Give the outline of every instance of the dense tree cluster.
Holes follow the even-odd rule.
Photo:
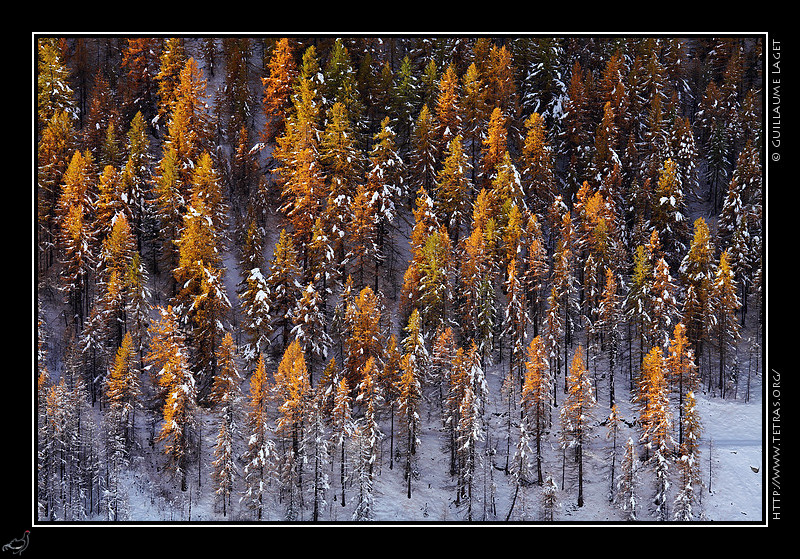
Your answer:
[[[418,463],[423,427],[434,423],[459,519],[556,519],[561,501],[584,505],[585,462],[600,452],[611,452],[610,497],[626,519],[693,520],[701,517],[697,397],[746,398],[760,352],[763,283],[762,94],[760,37],[294,37],[148,38],[70,36],[36,38],[36,284],[39,310],[37,502],[39,519],[131,519],[129,469],[143,458],[158,465],[167,494],[198,493],[210,483],[221,518],[303,520],[330,519],[332,507],[348,507],[346,521],[375,519],[375,492],[386,469],[399,465],[408,499],[423,481]],[[497,512],[492,492],[502,474],[514,489],[511,509]],[[608,429],[607,446],[597,449],[599,427]],[[503,408],[501,425],[489,411]]]

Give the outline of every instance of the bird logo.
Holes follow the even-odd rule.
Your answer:
[[[20,555],[27,547],[29,543],[29,537],[30,531],[26,530],[24,533],[22,538],[16,538],[11,541],[3,546],[3,551],[10,551],[15,554]]]

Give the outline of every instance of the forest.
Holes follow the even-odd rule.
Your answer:
[[[763,36],[405,35],[339,37],[316,35],[121,36],[68,34],[35,36],[34,296],[35,300],[35,518],[43,522],[397,523],[560,522],[675,523],[746,519],[715,510],[715,494],[725,482],[717,426],[742,434],[762,413],[764,330],[764,40]],[[761,484],[758,461],[746,473]]]

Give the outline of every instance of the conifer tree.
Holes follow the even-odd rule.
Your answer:
[[[584,505],[583,484],[583,465],[584,459],[583,452],[585,443],[591,427],[591,417],[596,401],[589,375],[584,359],[584,351],[582,345],[579,345],[574,356],[570,367],[568,384],[570,388],[560,413],[561,425],[561,443],[563,448],[574,448],[576,460],[578,464],[578,495],[577,504],[580,508]]]
[[[703,218],[698,218],[694,223],[694,236],[689,249],[681,264],[680,270],[686,291],[682,313],[690,344],[695,350],[699,367],[703,351],[704,343],[709,337],[710,332],[709,327],[711,316],[711,297],[714,268],[713,255],[713,247],[708,226]]]
[[[172,308],[159,308],[159,320],[150,331],[151,347],[148,360],[154,367],[159,389],[163,399],[162,418],[162,426],[157,438],[158,442],[165,442],[165,450],[168,460],[168,467],[179,481],[182,492],[187,490],[187,471],[189,459],[194,449],[196,418],[196,390],[195,379],[189,364],[187,347],[178,326],[178,318]]]
[[[350,207],[350,212],[346,226],[346,237],[349,247],[345,258],[348,263],[352,262],[350,274],[356,280],[356,288],[360,289],[365,286],[368,275],[372,276],[372,282],[377,292],[379,271],[378,262],[383,258],[378,243],[378,221],[376,213],[377,208],[373,203],[374,198],[364,184],[359,184]]]
[[[555,512],[559,505],[558,496],[558,489],[555,481],[551,474],[547,475],[541,495],[542,520],[551,522],[555,520]]]
[[[668,354],[666,358],[666,371],[667,379],[673,391],[678,392],[679,430],[678,445],[683,444],[684,435],[683,430],[684,425],[683,414],[686,394],[699,388],[699,380],[697,376],[697,367],[694,361],[694,352],[689,346],[686,326],[680,321],[674,328],[674,332],[669,344]]]
[[[435,124],[435,119],[427,104],[420,110],[411,132],[410,145],[410,151],[408,155],[408,171],[409,187],[412,192],[423,189],[428,192],[433,192],[439,161],[438,157]]]
[[[615,497],[616,504],[626,513],[626,518],[629,522],[637,520],[637,512],[639,504],[638,498],[639,476],[639,462],[636,453],[634,442],[632,438],[628,438],[626,444],[621,467],[621,474],[617,486]]]
[[[189,58],[180,72],[178,85],[174,93],[175,97],[174,105],[171,109],[167,126],[167,142],[175,148],[179,160],[178,172],[182,184],[188,184],[192,177],[193,167],[203,152],[210,149],[209,141],[210,127],[208,109],[205,100],[207,81],[194,58]]]
[[[274,249],[269,271],[266,281],[267,292],[266,301],[270,310],[270,326],[274,332],[280,333],[281,341],[279,347],[282,353],[291,341],[289,336],[291,327],[291,311],[295,306],[302,289],[300,284],[301,272],[298,262],[298,256],[295,245],[286,230],[282,229],[277,243]]]
[[[239,434],[238,416],[239,412],[240,388],[241,376],[238,369],[236,348],[231,333],[226,333],[222,340],[218,352],[219,369],[212,388],[212,400],[217,408],[219,416],[219,430],[216,438],[214,452],[215,460],[211,463],[214,469],[212,475],[215,485],[215,494],[222,504],[224,518],[231,507],[231,497],[234,491],[234,483],[237,475],[236,456],[234,446],[234,442]]]
[[[489,187],[496,177],[498,168],[502,163],[508,149],[508,120],[499,107],[495,106],[491,114],[487,127],[486,134],[482,142],[480,174],[477,184],[482,187]]]
[[[472,61],[462,78],[462,132],[465,151],[470,163],[470,180],[475,183],[476,179],[475,173],[479,170],[479,157],[481,145],[481,136],[489,119],[489,114],[492,108],[488,103],[485,84],[476,64]]]
[[[63,176],[64,183],[56,210],[60,226],[59,239],[60,252],[64,267],[61,273],[62,283],[61,287],[67,298],[75,328],[76,333],[80,332],[88,312],[90,300],[90,274],[96,258],[95,249],[96,233],[92,225],[92,218],[94,213],[92,159],[89,153],[84,154],[76,150]]]
[[[260,355],[255,369],[250,379],[250,390],[247,405],[247,421],[248,445],[243,457],[245,462],[244,475],[246,489],[242,498],[248,507],[255,510],[257,520],[262,520],[265,505],[264,498],[267,493],[267,488],[273,476],[276,461],[274,441],[270,437],[270,421],[268,413],[268,406],[270,394],[270,387],[263,355]]]
[[[650,333],[648,337],[654,344],[666,348],[669,342],[669,329],[679,321],[678,306],[676,295],[677,287],[674,283],[669,271],[669,266],[664,258],[659,258],[653,267],[652,279],[649,286],[650,308],[648,329]]]
[[[469,521],[473,520],[473,512],[475,475],[478,470],[480,458],[477,449],[477,442],[484,440],[485,435],[481,419],[482,401],[481,386],[482,370],[478,362],[477,347],[473,344],[467,354],[463,369],[463,374],[459,376],[461,383],[461,397],[458,403],[458,412],[456,428],[456,440],[458,473],[456,505],[460,505],[465,500],[466,518]]]
[[[116,353],[114,363],[105,381],[107,410],[106,419],[111,430],[110,435],[115,440],[115,444],[122,444],[118,451],[127,458],[133,446],[135,427],[135,410],[140,407],[141,388],[139,380],[139,371],[134,360],[135,355],[132,336],[128,333],[124,338]]]
[[[435,118],[438,138],[438,156],[441,157],[445,149],[456,136],[460,135],[461,123],[461,114],[458,78],[455,68],[451,62],[445,70],[438,83],[438,94],[434,107]]]
[[[536,335],[526,349],[525,375],[521,393],[520,406],[523,411],[523,419],[520,423],[528,423],[527,431],[536,440],[536,459],[537,481],[541,486],[543,482],[542,459],[542,443],[549,425],[552,401],[552,377],[549,369],[546,348],[541,338]]]
[[[63,175],[75,150],[76,134],[71,119],[65,111],[59,111],[52,116],[41,133],[37,146],[37,233],[39,269],[45,271],[53,264],[57,239],[57,226],[55,211]]]
[[[465,242],[464,251],[464,257],[461,262],[460,279],[463,300],[461,313],[463,327],[467,333],[466,337],[475,341],[482,359],[486,357],[491,350],[493,342],[495,293],[492,278],[490,274],[491,268],[484,231],[479,222],[474,221],[473,230]]]
[[[273,156],[280,163],[275,172],[278,176],[281,187],[281,196],[284,201],[281,210],[292,224],[293,234],[297,244],[303,249],[301,263],[305,268],[307,261],[306,247],[315,222],[323,208],[323,200],[326,190],[324,171],[320,164],[322,155],[320,151],[320,111],[312,82],[309,78],[299,81],[296,93],[293,98],[293,110],[287,117],[283,134],[277,138]]]
[[[383,267],[388,258],[390,264],[388,271],[391,276],[394,271],[394,237],[391,233],[391,228],[395,226],[399,210],[406,194],[405,175],[405,164],[398,151],[397,142],[397,135],[388,116],[382,120],[380,129],[373,138],[373,144],[366,173],[366,190],[371,196],[370,203],[374,207],[376,226],[376,237],[377,253],[382,257],[375,263]]]
[[[383,355],[384,341],[381,326],[382,306],[377,295],[368,285],[348,304],[345,313],[348,330],[348,334],[345,338],[345,357],[344,364],[349,387],[357,388],[364,379],[360,378],[367,362],[371,358],[379,361]]]
[[[122,79],[124,86],[120,88],[122,92],[122,103],[125,114],[142,113],[143,121],[150,122],[155,115],[156,107],[156,79],[159,69],[158,45],[160,39],[149,37],[130,37],[127,41],[120,66],[123,72]]]
[[[468,177],[469,169],[469,164],[463,148],[461,136],[457,135],[447,144],[447,152],[441,169],[437,175],[436,181],[435,200],[436,209],[439,220],[447,225],[449,235],[455,244],[458,243],[462,224],[465,220],[471,195],[471,184]]]
[[[48,38],[37,40],[37,124],[40,130],[58,113],[63,112],[74,117],[78,116],[74,95],[74,91],[70,83],[70,72],[54,39]]]
[[[399,380],[398,391],[398,411],[403,419],[406,434],[405,449],[405,465],[404,476],[406,480],[407,492],[407,497],[411,499],[411,490],[412,480],[415,476],[415,467],[413,462],[417,447],[419,443],[421,386],[420,381],[422,363],[417,361],[417,355],[412,351],[404,354],[401,359],[400,368],[402,372]]]
[[[670,264],[676,265],[686,250],[685,240],[688,234],[685,201],[677,165],[672,159],[667,159],[659,171],[658,181],[654,193],[655,197],[654,201],[652,221],[654,229],[658,231],[664,245],[667,249],[664,254]]]
[[[561,313],[560,323],[563,330],[561,340],[564,356],[564,364],[566,368],[567,358],[567,352],[574,326],[574,318],[576,303],[577,286],[575,284],[574,264],[575,258],[575,231],[569,211],[565,211],[562,215],[556,249],[553,255],[553,263],[551,283],[553,287],[553,293],[556,298],[553,302],[558,307],[551,312]],[[568,376],[565,371],[565,392],[568,392]]]
[[[685,404],[681,412],[681,430],[685,433],[685,437],[679,448],[679,455],[677,459],[677,464],[679,475],[678,490],[674,502],[674,519],[680,521],[691,521],[698,517],[695,507],[700,504],[700,497],[697,490],[701,486],[700,475],[700,459],[699,440],[702,427],[697,409],[694,393],[690,391],[686,396]]]
[[[193,352],[192,363],[198,382],[197,389],[202,399],[207,398],[216,369],[215,349],[222,336],[222,329],[230,304],[223,283],[224,270],[221,266],[221,244],[219,233],[214,226],[213,207],[207,204],[207,199],[198,191],[193,192],[190,205],[184,217],[184,227],[177,242],[179,250],[179,265],[173,272],[179,289],[174,300],[175,309],[190,335],[190,346]]]
[[[509,261],[507,279],[504,286],[506,293],[507,301],[503,323],[503,335],[509,339],[509,374],[513,377],[518,378],[520,386],[523,381],[524,344],[529,320],[526,299],[522,290],[522,286],[517,274],[517,258],[513,258]]]
[[[330,461],[328,443],[326,436],[326,420],[324,406],[324,393],[320,386],[312,390],[312,394],[308,412],[308,423],[305,446],[307,447],[307,460],[310,464],[311,470],[310,474],[312,478],[309,490],[312,494],[312,521],[319,521],[322,510],[326,504],[325,493],[330,487],[328,482],[327,467]]]
[[[377,372],[376,359],[370,356],[364,365],[360,375],[355,403],[360,404],[363,410],[363,415],[357,424],[358,454],[356,471],[359,490],[353,516],[354,520],[370,520],[374,519],[373,500],[374,483],[375,473],[374,469],[378,456],[378,450],[383,434],[377,419],[378,410],[382,399],[382,395],[377,380]]]
[[[350,53],[341,38],[337,38],[329,52],[327,62],[323,70],[323,79],[321,91],[327,109],[339,103],[345,111],[348,119],[352,124],[354,130],[361,130],[365,109],[359,95],[355,71]]]
[[[179,165],[177,149],[172,144],[165,146],[163,155],[154,174],[154,180],[153,215],[157,224],[160,247],[160,260],[163,269],[169,271],[174,270],[178,264],[178,250],[175,242],[179,237],[182,226],[184,207],[188,200],[186,190],[179,177]],[[169,290],[174,292],[175,287],[173,283]]]
[[[320,308],[320,296],[314,287],[314,283],[309,283],[303,291],[303,293],[296,306],[292,311],[292,321],[294,325],[291,331],[293,338],[299,342],[304,354],[308,356],[307,363],[309,374],[309,383],[313,385],[313,374],[316,364],[323,362],[327,357],[328,351],[333,343],[327,331],[326,319]]]
[[[728,374],[732,377],[734,373],[727,373],[728,364],[731,359],[731,354],[735,355],[737,343],[741,337],[739,323],[735,316],[735,312],[740,308],[741,304],[736,292],[737,288],[728,259],[728,251],[722,251],[717,269],[716,276],[713,280],[710,305],[712,312],[719,356],[719,375],[718,388],[721,396],[725,398]],[[737,382],[734,377],[732,382]]]
[[[427,237],[421,251],[417,269],[419,274],[418,287],[418,296],[414,310],[420,310],[425,331],[435,331],[438,327],[449,323],[449,316],[453,303],[452,287],[454,268],[452,245],[446,228],[442,227],[439,231],[434,232]]]
[[[542,319],[545,296],[545,283],[549,273],[549,268],[546,248],[544,238],[537,214],[531,213],[526,224],[523,235],[524,249],[522,253],[522,266],[520,279],[524,287],[524,292],[528,298],[527,305],[530,312],[530,316],[534,336],[539,335],[539,329]]]
[[[180,73],[187,61],[187,57],[182,38],[167,38],[163,42],[159,59],[159,69],[155,77],[157,85],[158,101],[158,117],[160,121],[166,123],[168,116],[173,109],[177,96],[176,92],[180,79]]]
[[[345,245],[346,225],[358,187],[363,181],[365,162],[354,131],[354,123],[344,104],[338,101],[331,107],[327,125],[323,132],[319,148],[320,161],[326,178],[326,189],[323,195],[327,201],[324,211],[324,215],[329,237],[341,262],[346,250]]]
[[[656,515],[661,520],[668,518],[667,501],[669,455],[673,441],[671,437],[672,421],[665,378],[665,363],[661,347],[653,347],[642,362],[642,369],[636,401],[640,411],[638,422],[642,431],[641,440],[646,450],[646,461],[653,465],[655,476],[655,492],[653,501]]]
[[[331,437],[335,452],[338,448],[339,466],[339,478],[341,494],[341,506],[346,506],[345,490],[346,486],[348,445],[355,433],[355,422],[352,416],[352,400],[346,378],[344,376],[336,383],[331,416]]]
[[[532,200],[530,207],[535,213],[542,214],[552,203],[556,194],[556,182],[552,149],[547,138],[547,132],[543,116],[533,111],[524,124],[526,133],[522,147],[520,169],[525,191],[531,194]]]
[[[311,391],[304,353],[297,339],[289,344],[284,353],[274,377],[275,382],[274,391],[279,406],[275,432],[278,439],[280,491],[286,500],[286,520],[296,520],[302,505],[304,464],[306,460],[305,438],[306,416],[310,402]]]

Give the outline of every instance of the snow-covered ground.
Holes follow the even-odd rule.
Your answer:
[[[697,520],[724,523],[759,522],[763,519],[764,451],[762,432],[763,416],[760,374],[753,382],[750,401],[722,399],[699,393],[697,401],[703,427],[700,445],[703,483]],[[436,409],[430,406],[423,409],[421,443],[415,463],[417,472],[412,484],[412,496],[408,499],[401,458],[389,465],[389,424],[385,417],[381,422],[384,435],[374,485],[374,513],[377,523],[446,524],[465,522],[466,510],[455,506],[455,482],[448,474],[448,455],[445,449],[446,436]],[[204,435],[202,469],[190,468],[189,490],[183,494],[174,487],[164,486],[164,473],[157,471],[159,459],[140,461],[133,465],[129,483],[130,515],[132,521],[174,523],[193,522],[219,522],[250,523],[254,519],[234,498],[232,509],[225,518],[214,502],[210,474],[217,420],[212,411],[201,414]],[[545,471],[553,476],[559,488],[560,506],[556,513],[557,522],[600,524],[625,522],[625,515],[609,498],[610,485],[611,444],[604,426],[595,423],[584,456],[584,507],[577,507],[577,471],[568,458],[565,469],[557,441],[558,431],[556,418],[545,445]],[[496,450],[492,468],[479,465],[474,489],[473,520],[504,523],[514,502],[511,523],[541,521],[540,488],[535,485],[523,488],[513,502],[513,478],[505,474],[505,413],[500,399],[494,398],[485,413],[493,427],[490,440],[480,443],[479,452],[485,459],[487,444]],[[342,508],[339,494],[338,463],[335,471],[329,471],[329,488],[320,518],[321,522],[350,523],[357,489],[355,484],[347,488],[347,506]],[[648,466],[642,466],[638,497],[640,503],[637,518],[643,522],[654,522],[650,503],[653,492]],[[636,428],[623,425],[617,443],[616,474],[618,480],[624,441],[630,436],[637,438]],[[264,516],[266,522],[283,522],[283,507],[274,499],[269,499]],[[627,399],[621,400],[623,382],[618,381],[618,403],[623,419],[632,420],[633,411]],[[596,422],[602,421],[608,413],[608,403],[601,392],[595,415]],[[489,368],[489,390],[499,388],[498,366]],[[309,506],[302,514],[300,521],[311,522]],[[670,512],[675,492],[674,484],[670,494]],[[395,447],[400,429],[395,422]],[[512,431],[512,455],[517,433]]]

